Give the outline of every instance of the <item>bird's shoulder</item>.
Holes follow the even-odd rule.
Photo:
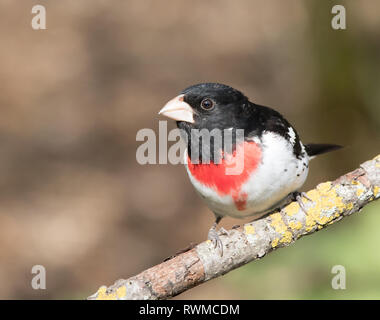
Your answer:
[[[248,124],[247,137],[251,138],[256,136],[260,138],[264,133],[269,132],[274,133],[284,138],[285,140],[290,142],[293,147],[293,151],[296,157],[299,159],[304,151],[298,134],[296,130],[285,118],[282,114],[272,108],[252,103],[251,104],[252,112],[249,119]]]

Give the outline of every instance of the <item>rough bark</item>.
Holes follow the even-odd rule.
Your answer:
[[[364,206],[380,197],[380,154],[374,159],[361,164],[359,168],[342,176],[335,181],[322,183],[307,193],[309,200],[303,199],[306,213],[302,210],[297,202],[292,202],[281,211],[231,230],[228,235],[220,234],[224,246],[222,258],[209,240],[202,242],[191,249],[175,256],[126,280],[119,280],[113,285],[109,287],[103,286],[87,299],[168,299],[204,282],[222,275],[251,261],[262,258],[267,254],[276,249],[288,246],[303,236],[311,234],[336,222],[343,218],[361,210]]]

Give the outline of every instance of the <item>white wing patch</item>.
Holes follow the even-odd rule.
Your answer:
[[[296,141],[296,134],[293,128],[291,127],[289,127],[288,130],[289,139],[291,144],[294,146]]]

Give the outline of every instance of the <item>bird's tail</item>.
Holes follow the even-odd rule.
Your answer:
[[[320,154],[326,153],[332,151],[337,150],[343,147],[343,146],[332,144],[305,144],[305,149],[309,157],[312,158]]]

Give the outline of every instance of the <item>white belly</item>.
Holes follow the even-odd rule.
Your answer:
[[[222,216],[230,216],[241,218],[248,216],[254,216],[254,218],[258,218],[283,201],[288,194],[297,190],[303,185],[308,174],[308,169],[309,159],[306,153],[298,160],[293,153],[293,146],[281,136],[271,132],[262,134],[261,141],[253,140],[261,145],[262,153],[261,161],[256,170],[252,173],[250,177],[242,186],[240,190],[241,196],[247,200],[243,209],[236,206],[236,201],[229,195],[225,195],[221,196],[216,190],[211,187],[207,187],[195,180],[189,172],[186,160],[185,165],[191,181],[197,191],[206,202],[211,210],[215,213]],[[187,154],[184,158],[187,159]]]

